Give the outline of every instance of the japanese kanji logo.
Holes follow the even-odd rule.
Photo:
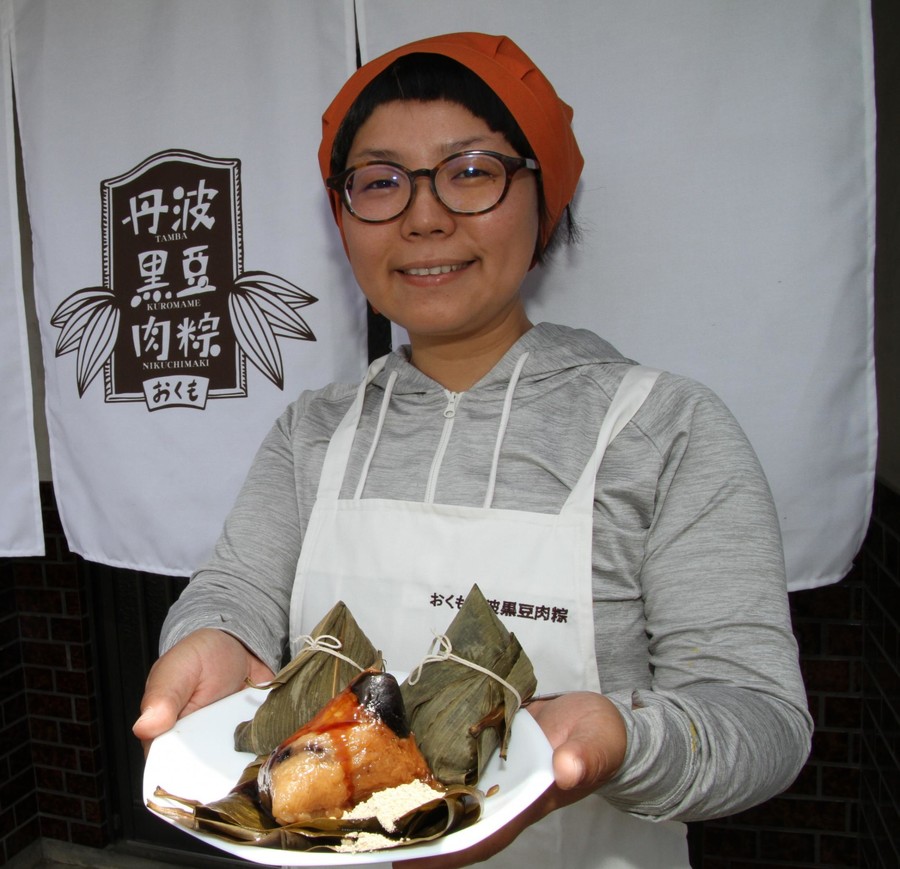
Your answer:
[[[103,286],[82,288],[66,298],[53,313],[50,324],[59,329],[55,356],[76,352],[75,374],[80,397],[103,370],[106,402],[145,402],[150,411],[170,407],[204,408],[208,399],[247,396],[247,359],[279,389],[284,389],[284,373],[279,338],[315,341],[315,336],[299,312],[318,299],[283,278],[263,271],[244,271],[239,159],[215,159],[175,148],[154,154],[129,172],[101,183],[103,235]]]

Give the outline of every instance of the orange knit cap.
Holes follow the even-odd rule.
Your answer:
[[[329,177],[332,148],[339,126],[349,109],[366,85],[398,58],[415,53],[432,53],[446,56],[457,61],[480,77],[504,103],[522,130],[540,163],[542,185],[550,219],[540,240],[543,247],[573,196],[583,167],[583,159],[572,130],[573,111],[556,93],[552,85],[524,52],[509,37],[470,32],[448,34],[416,41],[392,50],[361,67],[349,78],[322,116],[323,135],[318,154],[323,179]],[[341,226],[343,213],[336,193],[329,191],[336,222]]]

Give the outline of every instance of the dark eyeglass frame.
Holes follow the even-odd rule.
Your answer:
[[[523,168],[535,171],[540,171],[540,165],[536,159],[524,157],[512,156],[489,150],[464,150],[450,155],[430,169],[411,170],[401,164],[386,160],[372,160],[349,167],[343,171],[326,179],[325,183],[327,188],[336,192],[347,209],[356,219],[366,223],[386,223],[397,219],[409,209],[415,195],[417,177],[428,177],[431,191],[436,200],[449,212],[454,214],[473,215],[488,213],[499,206],[507,195],[513,176]],[[486,208],[475,211],[458,210],[446,203],[441,197],[436,186],[436,174],[449,162],[459,158],[473,156],[488,156],[500,161],[506,174],[504,187],[497,201]],[[356,171],[372,165],[381,165],[390,167],[406,175],[410,182],[409,197],[403,208],[393,216],[386,218],[369,218],[361,216],[353,209],[347,185],[348,180]]]

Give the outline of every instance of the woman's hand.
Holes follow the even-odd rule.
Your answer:
[[[624,759],[627,739],[624,722],[614,704],[602,695],[586,692],[564,694],[556,699],[534,702],[527,707],[541,727],[553,748],[553,767],[555,782],[529,809],[491,837],[467,850],[444,856],[410,861],[403,864],[408,869],[453,869],[486,860],[507,846],[526,828],[554,810],[582,799],[615,774]]]
[[[231,635],[216,629],[200,629],[188,635],[157,660],[150,671],[141,703],[141,714],[133,726],[133,732],[144,743],[145,753],[151,740],[170,729],[178,719],[242,688],[248,678],[254,682],[265,682],[274,677],[272,671],[249,651],[241,642]]]

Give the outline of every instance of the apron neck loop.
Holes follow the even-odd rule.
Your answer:
[[[519,358],[510,378],[506,394],[499,428],[495,444],[489,480],[483,507],[486,509],[491,507],[493,502],[499,458],[504,437],[507,429],[513,397],[521,372],[530,353],[524,352]]]
[[[360,500],[363,492],[372,460],[379,441],[391,396],[399,374],[394,370],[390,374],[385,388],[373,439],[360,475],[357,487],[354,496],[354,500]]]
[[[363,408],[367,386],[371,383],[386,364],[387,355],[372,362],[363,381],[359,384],[354,401],[334,432],[327,449],[317,491],[317,500],[337,500],[342,486],[344,475]]]
[[[641,365],[632,365],[626,371],[617,389],[601,424],[594,451],[563,506],[561,513],[592,516],[597,474],[607,448],[631,420],[643,404],[661,372]]]

